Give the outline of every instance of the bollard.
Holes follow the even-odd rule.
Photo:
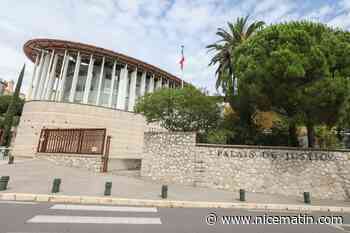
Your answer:
[[[8,176],[4,176],[0,177],[0,191],[3,191],[7,189],[8,182],[10,177]]]
[[[245,190],[244,189],[240,189],[239,192],[239,200],[241,201],[245,201],[246,200],[245,195]]]
[[[10,154],[8,164],[13,164],[14,162],[14,156],[11,156]]]
[[[166,185],[162,185],[161,193],[161,197],[164,199],[166,199],[168,195],[168,186]]]
[[[304,192],[304,203],[307,204],[311,204],[311,197],[309,192]]]
[[[54,193],[58,193],[60,190],[61,179],[59,178],[55,178],[53,182],[52,191],[50,192]]]
[[[106,196],[110,196],[111,194],[112,182],[106,182],[105,184],[105,188],[104,195]]]

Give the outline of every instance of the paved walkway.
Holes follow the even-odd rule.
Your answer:
[[[112,197],[143,199],[151,199],[155,200],[160,199],[161,184],[156,182],[144,180],[140,178],[113,175],[109,174],[95,174],[85,170],[54,165],[53,163],[43,160],[30,160],[26,161],[18,161],[11,165],[4,163],[0,163],[0,176],[9,175],[10,179],[8,190],[2,192],[21,193],[50,194],[52,182],[54,178],[62,178],[61,190],[60,194],[67,195],[103,196],[105,182],[109,181],[113,182],[112,193]],[[172,200],[193,201],[228,202],[239,202],[237,193],[206,188],[198,188],[174,184],[169,186],[168,199]],[[302,204],[302,197],[287,197],[279,195],[270,195],[254,193],[246,193],[247,202],[262,203],[287,204]],[[312,205],[343,206],[350,206],[350,202],[338,201],[321,201],[312,199]]]

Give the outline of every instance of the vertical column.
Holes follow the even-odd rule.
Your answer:
[[[34,82],[35,81],[36,73],[38,67],[40,55],[38,54],[37,53],[34,65],[34,68],[31,81],[29,87],[28,94],[28,98],[29,100],[32,99],[32,95]]]
[[[100,74],[98,86],[97,95],[96,101],[96,105],[99,105],[100,100],[101,96],[102,83],[103,79],[104,68],[105,62],[105,57],[103,57],[102,61]]]
[[[145,95],[146,91],[146,76],[147,74],[145,70],[142,74],[141,78],[140,89],[140,97]]]
[[[43,83],[43,88],[41,92],[40,98],[43,99],[45,99],[46,92],[48,88],[48,84],[50,76],[50,73],[51,69],[55,54],[55,53],[54,49],[51,53],[51,54],[48,67],[47,68],[46,74],[45,77],[44,75],[45,79]]]
[[[88,69],[87,78],[84,90],[83,101],[84,104],[87,104],[88,102],[88,101],[91,85],[92,76],[93,72],[94,62],[93,55],[91,55]]]
[[[80,54],[80,50],[77,55],[75,67],[72,83],[69,98],[69,102],[74,102],[75,92],[76,92],[76,88],[78,80],[79,73],[81,60]]]
[[[162,77],[159,77],[159,78],[156,83],[156,90],[160,89],[161,87],[162,89]]]
[[[150,78],[149,87],[148,92],[150,93],[154,92],[154,87],[155,75],[153,74]]]
[[[66,49],[62,63],[62,67],[61,68],[59,80],[58,89],[56,89],[56,101],[62,101],[63,99],[64,92],[64,88],[66,80],[66,76],[68,68],[69,62],[69,54],[68,56],[67,51]]]
[[[52,65],[51,72],[49,76],[49,79],[46,91],[44,97],[47,100],[51,100],[51,96],[53,89],[53,88],[55,77],[56,68],[58,59],[58,55],[56,54],[54,58],[53,64]]]
[[[48,69],[50,58],[49,54],[46,54],[45,57],[42,70],[40,77],[40,82],[39,82],[37,91],[35,99],[39,100],[41,99],[41,95],[43,90]]]
[[[118,109],[125,110],[126,95],[127,91],[128,78],[128,74],[127,63],[124,68],[121,71],[119,84],[118,89],[117,107]]]
[[[35,82],[33,91],[32,95],[32,99],[35,99],[37,94],[40,82],[42,70],[43,69],[43,65],[45,56],[43,55],[45,55],[43,51],[41,51],[41,54],[39,63],[38,72],[37,71]]]
[[[116,60],[114,60],[113,69],[112,67],[111,83],[109,96],[108,103],[108,107],[112,107],[113,97],[114,86],[116,77],[115,78],[116,74],[116,62],[117,64]]]
[[[134,108],[136,100],[136,93],[137,75],[137,66],[134,71],[133,71],[131,75],[130,86],[129,98],[128,107],[128,111],[134,111]]]
[[[169,80],[167,78],[165,81],[165,87],[168,88],[169,88]]]

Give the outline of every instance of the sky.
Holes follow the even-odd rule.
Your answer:
[[[250,15],[250,21],[259,20],[264,21],[268,24],[304,19],[322,22],[334,27],[338,27],[346,30],[350,30],[350,0],[98,0],[62,0],[58,1],[42,0],[0,0],[0,78],[8,80],[16,80],[23,64],[27,65],[22,91],[26,94],[34,65],[25,56],[23,50],[23,44],[28,40],[35,38],[63,39],[91,44],[128,55],[159,67],[182,78],[179,62],[181,55],[181,45],[184,45],[185,61],[184,79],[199,87],[215,93],[215,67],[208,66],[212,53],[208,53],[206,46],[217,41],[216,30],[220,27],[226,28],[227,21],[235,21],[237,17]]]

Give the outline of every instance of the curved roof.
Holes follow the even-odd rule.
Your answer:
[[[81,53],[92,54],[98,56],[103,56],[111,58],[116,59],[119,63],[128,64],[128,66],[140,68],[142,70],[153,73],[157,76],[161,76],[173,80],[177,82],[181,82],[181,79],[159,68],[147,63],[132,57],[126,55],[102,48],[91,45],[75,42],[63,40],[51,39],[33,39],[26,42],[23,47],[24,52],[29,59],[34,63],[36,55],[42,49],[46,50],[50,50],[54,49],[56,53],[64,54],[64,50],[75,51],[80,51]]]

